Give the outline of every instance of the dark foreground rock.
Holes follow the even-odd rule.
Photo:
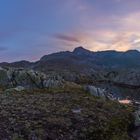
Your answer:
[[[132,112],[132,107],[122,105],[116,102],[110,100],[106,101],[97,97],[95,97],[85,92],[81,86],[74,85],[70,85],[63,88],[59,88],[46,90],[34,90],[15,92],[5,93],[1,92],[0,97],[0,139],[3,140],[131,140],[128,134],[129,128],[133,121]]]

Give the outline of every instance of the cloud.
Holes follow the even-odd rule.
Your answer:
[[[139,39],[135,39],[133,43],[133,44],[137,44],[140,43],[140,37]]]
[[[78,38],[74,36],[67,35],[61,34],[56,34],[52,36],[55,37],[57,39],[70,42],[80,42],[79,38]]]
[[[90,30],[92,31],[74,32],[69,32],[65,34],[71,34],[72,39],[70,38],[67,39],[67,36],[62,36],[59,34],[60,36],[57,36],[57,40],[54,38],[50,44],[53,44],[54,47],[56,43],[58,47],[59,46],[62,46],[60,47],[68,48],[69,46],[69,50],[73,49],[74,47],[81,46],[86,47],[86,48],[94,51],[107,50],[112,50],[125,51],[131,49],[140,49],[140,43],[139,45],[140,37],[140,33],[138,32],[134,32],[127,30],[129,31],[116,31],[118,32],[111,30],[106,30],[94,31]]]

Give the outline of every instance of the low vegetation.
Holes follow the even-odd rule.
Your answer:
[[[133,109],[132,107],[122,105],[116,102],[110,101],[106,101],[102,99],[92,96],[84,91],[82,87],[75,84],[68,84],[62,88],[42,90],[37,90],[7,93],[1,92],[0,97],[0,126],[0,139],[21,140],[57,140],[118,140],[131,140],[128,134],[129,128],[133,121],[132,113]]]

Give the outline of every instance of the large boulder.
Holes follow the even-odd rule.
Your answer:
[[[109,99],[114,100],[115,99],[112,94],[105,90],[105,89],[97,87],[91,85],[87,85],[86,87],[85,85],[85,90],[87,91],[92,95],[96,96],[97,97],[101,97],[105,99]]]

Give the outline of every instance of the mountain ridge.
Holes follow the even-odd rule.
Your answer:
[[[80,51],[93,53],[97,54],[95,53],[99,54],[97,53],[135,53],[140,54],[140,51],[139,51],[135,49],[134,50],[132,49],[124,51],[110,50],[96,51],[92,51],[85,48],[81,46],[75,48],[71,51],[61,51],[53,53],[48,54],[43,56],[38,60],[34,62],[25,60],[24,58],[24,60],[20,60],[11,62],[5,62],[7,61],[0,62],[0,64],[7,63],[8,64],[20,62],[27,62],[34,63],[38,61],[45,56],[56,55],[54,54],[63,53],[75,53]]]
[[[97,52],[91,51],[80,46],[80,47],[75,48],[73,51],[63,51],[45,55],[35,62],[32,62],[24,60],[10,63],[6,62],[4,62],[0,63],[0,66],[5,67],[16,67],[31,68],[35,69],[41,65],[44,64],[44,65],[48,65],[48,67],[52,67],[56,65],[58,67],[63,67],[60,69],[63,69],[65,67],[67,67],[67,69],[71,67],[71,69],[77,65],[82,67],[82,66],[86,68],[95,68],[93,69],[100,68],[98,69],[105,68],[140,68],[139,60],[140,58],[140,52],[137,50],[119,51],[112,50],[100,51],[95,51]],[[71,65],[70,67],[67,65]]]

